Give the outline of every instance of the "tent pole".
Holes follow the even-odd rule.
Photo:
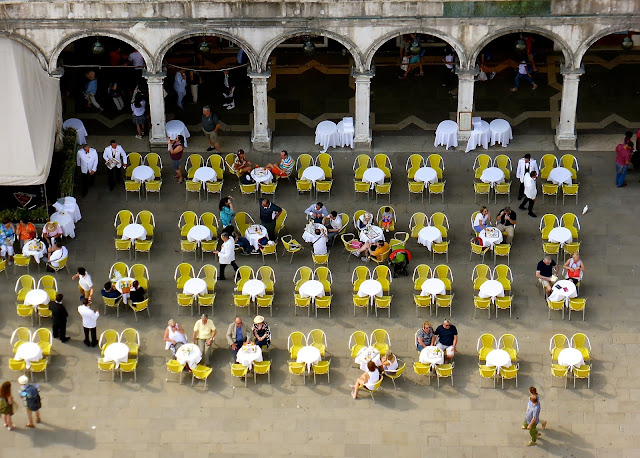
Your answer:
[[[48,201],[46,185],[46,182],[42,185],[44,189],[45,205],[45,206],[47,213],[47,221],[49,217]]]

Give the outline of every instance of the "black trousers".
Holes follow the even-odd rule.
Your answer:
[[[93,186],[95,179],[95,174],[93,175],[87,173],[85,174],[81,174],[81,183],[82,195],[83,197],[87,195],[89,187]]]
[[[66,340],[66,319],[63,321],[57,322],[53,322],[52,324],[52,328],[53,338],[60,338],[60,340]]]
[[[524,194],[524,184],[522,181],[519,186],[518,195],[518,200],[520,200],[523,198]]]
[[[263,226],[267,229],[268,235],[269,240],[270,240],[274,241],[276,237],[275,236],[276,221],[274,220],[270,222],[261,222]]]
[[[108,179],[109,187],[111,191],[113,190],[116,184],[116,183],[121,181],[121,169],[117,167],[113,168],[109,170],[108,168]]]
[[[84,343],[85,345],[94,347],[98,345],[97,334],[96,328],[89,328],[83,327],[85,339],[84,337]],[[91,333],[91,341],[89,340],[89,336]]]
[[[520,209],[524,210],[528,202],[528,213],[532,213],[533,207],[535,203],[535,199],[531,199],[525,196],[525,197],[522,203],[519,207]]]
[[[226,268],[228,264],[220,264],[219,273],[220,280],[221,279],[225,279],[225,274],[224,276],[225,268]],[[238,270],[238,267],[235,261],[231,261],[230,265],[233,267],[234,271],[234,272]]]

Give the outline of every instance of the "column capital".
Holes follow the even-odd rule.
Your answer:
[[[582,66],[576,69],[567,68],[563,65],[561,65],[560,68],[560,72],[563,76],[566,79],[571,78],[575,79],[579,79],[581,75],[585,73],[584,67]]]
[[[474,79],[476,75],[480,74],[479,73],[479,68],[477,65],[475,68],[469,69],[465,69],[458,67],[456,67],[455,72],[458,76],[459,78],[464,79]]]
[[[166,71],[159,72],[155,73],[147,72],[149,71],[144,71],[142,76],[146,79],[147,79],[148,84],[162,84],[164,79],[167,75]]]
[[[362,81],[369,80],[373,77],[375,76],[375,67],[370,68],[372,69],[362,72],[358,71],[354,68],[352,68],[351,76],[358,81],[358,80]]]
[[[266,81],[270,76],[271,78],[271,68],[269,67],[264,71],[260,71],[248,70],[247,72],[247,76],[249,76],[252,80],[253,81],[263,79]]]
[[[63,76],[65,72],[63,67],[59,67],[54,70],[48,73],[51,78],[59,79]]]

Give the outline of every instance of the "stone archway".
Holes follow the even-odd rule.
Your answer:
[[[28,39],[22,36],[12,33],[4,31],[6,32],[0,32],[0,37],[4,37],[18,42],[26,47],[31,50],[34,55],[36,56],[42,67],[44,71],[50,72],[49,65],[47,58],[42,50],[38,46]]]

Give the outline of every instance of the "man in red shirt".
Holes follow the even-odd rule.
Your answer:
[[[628,171],[629,163],[633,154],[633,142],[630,141],[625,144],[619,144],[616,148],[616,187],[624,187],[628,185],[624,181],[626,177]]]

